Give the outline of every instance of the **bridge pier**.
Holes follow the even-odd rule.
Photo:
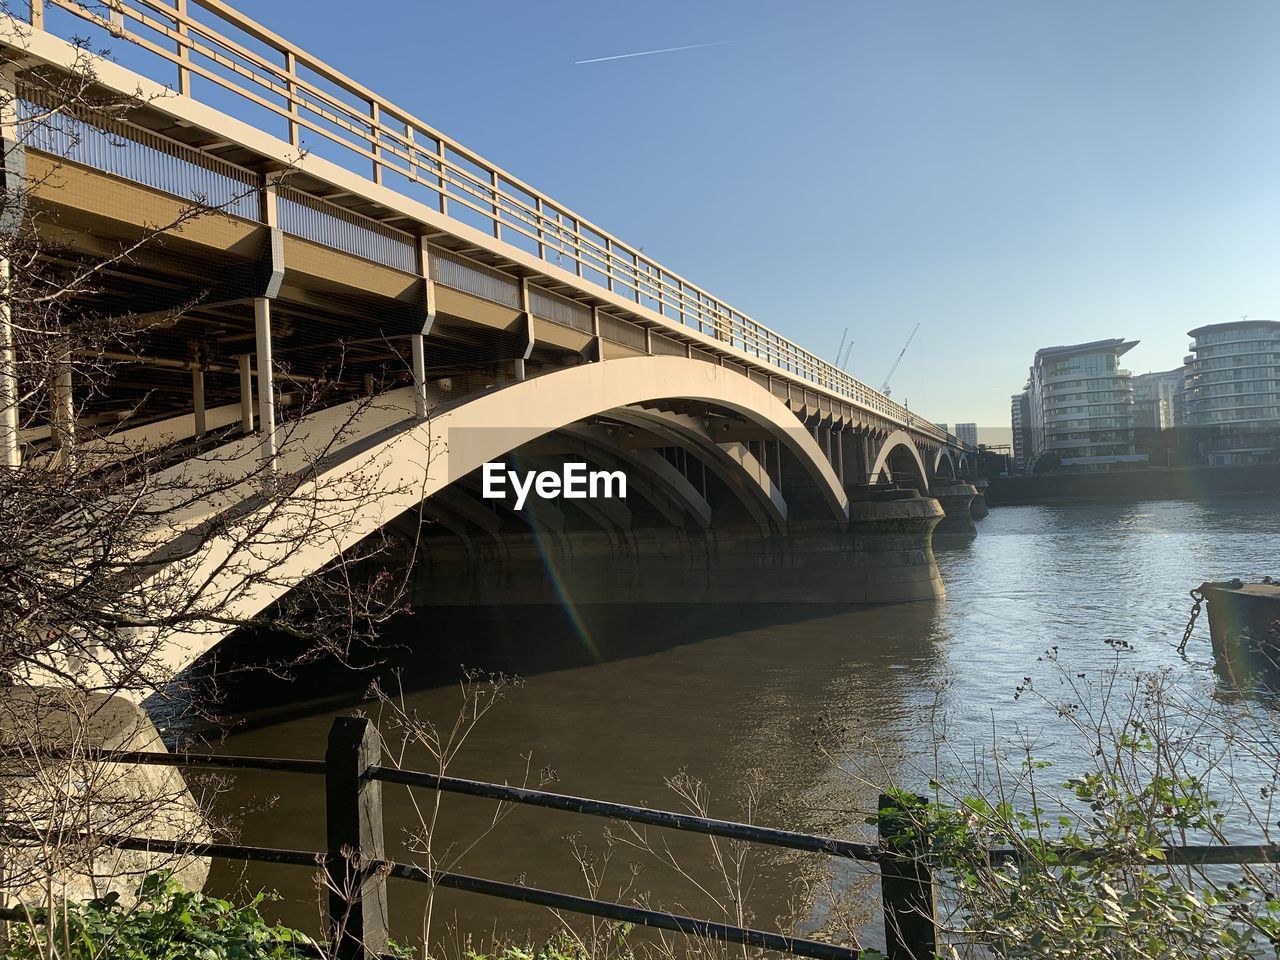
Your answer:
[[[87,694],[61,687],[0,687],[0,746],[15,754],[60,751],[60,758],[10,758],[0,784],[14,809],[21,809],[29,823],[46,822],[50,833],[144,835],[158,839],[199,842],[209,838],[209,830],[198,803],[177,767],[108,762],[93,757],[99,751],[163,751],[167,750],[154,724],[140,707],[121,696]],[[44,878],[52,876],[59,896],[81,901],[118,893],[125,904],[131,903],[144,876],[167,869],[185,890],[201,890],[210,868],[207,858],[156,852],[119,850],[101,842],[68,840],[65,847],[11,844],[0,853],[0,864],[9,885],[7,896],[19,903],[43,906],[47,893]]]
[[[934,536],[949,539],[962,539],[976,536],[977,530],[972,513],[972,502],[977,496],[977,488],[968,482],[936,482],[930,492],[936,498],[945,514],[944,519],[937,526]]]
[[[261,431],[261,459],[270,469],[274,469],[277,452],[274,379],[273,374],[273,355],[270,299],[258,296],[254,301],[255,330],[257,353],[259,420]]]
[[[554,534],[510,533],[482,542],[435,536],[425,538],[413,577],[410,600],[416,606],[640,603],[883,603],[942,598],[945,594],[931,547],[933,529],[943,518],[943,511],[934,499],[916,497],[885,502],[864,501],[851,504],[851,522],[791,524],[787,530],[765,533],[749,523],[705,530],[684,527],[648,528],[606,534],[598,530],[560,530]]]
[[[990,483],[985,479],[978,479],[974,484],[977,490],[977,494],[974,498],[971,504],[971,512],[972,518],[976,521],[983,519],[989,515],[989,508],[985,500],[985,493]]]

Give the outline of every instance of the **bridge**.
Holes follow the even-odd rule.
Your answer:
[[[416,551],[415,599],[422,603],[889,601],[942,596],[931,544],[935,528],[970,535],[976,450],[722,300],[219,0],[116,0],[84,6],[74,0],[32,0],[30,22],[3,22],[4,78],[16,107],[0,120],[0,134],[21,158],[6,175],[25,178],[40,227],[57,241],[57,255],[85,262],[111,257],[197,202],[217,207],[114,264],[92,296],[98,312],[160,319],[109,394],[72,402],[69,376],[43,424],[0,409],[3,459],[99,455],[113,440],[185,450],[170,477],[211,477],[249,460],[279,474],[321,463],[302,483],[306,506],[261,517],[253,588],[221,582],[232,547],[215,537],[182,563],[220,598],[230,620],[256,614],[378,530],[401,529]],[[481,465],[499,460],[522,467],[555,468],[576,460],[628,475],[626,500],[537,500],[524,509],[479,497]],[[97,89],[133,103],[111,119],[53,113],[40,77],[87,69]],[[179,510],[156,544],[232,512],[253,516],[256,477],[226,477],[217,497]],[[213,624],[169,642],[171,665],[180,669],[231,629]],[[334,399],[322,409],[308,408],[298,396],[322,381]],[[305,511],[309,534],[291,537]]]

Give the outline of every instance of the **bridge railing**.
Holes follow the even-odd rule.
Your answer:
[[[219,0],[30,0],[31,24],[69,40],[83,32],[85,22],[132,46],[130,51],[166,66],[173,89],[225,112],[233,108],[254,114],[254,123],[266,130],[274,124],[300,155],[305,147],[372,181],[419,201],[655,312],[671,322],[694,329],[874,412],[942,441],[953,440],[894,401],[716,297],[387,100]],[[356,228],[329,224],[344,242],[401,256],[394,239],[370,245]],[[299,202],[295,219],[307,219],[307,203]]]

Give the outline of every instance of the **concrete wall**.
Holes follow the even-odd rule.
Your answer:
[[[584,603],[846,603],[893,602],[939,598],[945,593],[932,552],[932,531],[944,514],[934,499],[916,498],[885,503],[853,503],[854,520],[847,525],[825,524],[794,526],[785,533],[768,535],[745,525],[705,532],[655,528],[629,532],[624,538],[593,531],[504,534],[500,541],[465,544],[461,539],[427,538],[414,572],[412,601],[416,606]]]
[[[1039,476],[991,478],[986,496],[989,506],[1074,500],[1197,499],[1208,496],[1280,491],[1280,467],[1272,463],[1232,467],[1201,467],[1136,470],[1081,474],[1058,473]]]

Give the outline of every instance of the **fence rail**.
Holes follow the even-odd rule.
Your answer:
[[[447,871],[436,871],[386,858],[382,831],[381,788],[384,783],[427,788],[516,803],[566,810],[680,830],[870,861],[879,858],[876,846],[720,820],[382,766],[377,731],[367,719],[339,718],[332,725],[325,760],[146,751],[41,750],[39,757],[55,760],[239,770],[245,769],[325,777],[328,850],[303,850],[98,834],[84,839],[119,849],[324,868],[330,893],[328,931],[338,960],[369,960],[382,954],[387,940],[385,880],[394,878],[674,932],[822,960],[860,960],[864,951],[826,942]],[[13,841],[45,839],[28,824],[0,824],[0,837]]]
[[[619,295],[677,325],[699,331],[796,377],[853,401],[858,406],[945,442],[947,435],[891,399],[694,284],[481,156],[220,0],[104,0],[98,5],[76,0],[31,0],[31,24],[73,38],[75,21],[90,24],[164,65],[178,94],[206,100],[224,112],[230,100],[264,129],[277,125],[290,147],[322,146],[347,169],[431,207]],[[386,255],[401,264],[408,256],[396,239],[335,213],[322,214],[304,203],[291,212],[300,229],[317,229],[320,217],[339,241],[362,255]]]
[[[380,739],[371,721],[363,718],[337,718],[331,727],[325,760],[146,751],[39,751],[41,759],[274,772],[325,778],[327,850],[296,850],[218,843],[101,835],[84,839],[122,849],[324,868],[329,889],[328,928],[338,960],[368,960],[381,954],[387,940],[386,879],[394,878],[754,947],[823,960],[860,960],[867,954],[856,948],[447,871],[436,871],[385,857],[381,792],[383,784],[435,790],[583,814],[878,864],[880,871],[886,945],[890,960],[923,960],[937,956],[932,860],[921,853],[918,837],[897,799],[881,796],[878,819],[879,843],[863,843],[680,813],[384,766],[380,762]],[[1280,863],[1280,845],[1252,844],[1166,846],[1147,860],[1167,866]],[[0,836],[9,841],[48,839],[25,824],[0,824]],[[1090,861],[1103,852],[1073,849],[1063,852],[1062,863]],[[1018,850],[1000,848],[987,851],[994,864],[1021,858]]]

